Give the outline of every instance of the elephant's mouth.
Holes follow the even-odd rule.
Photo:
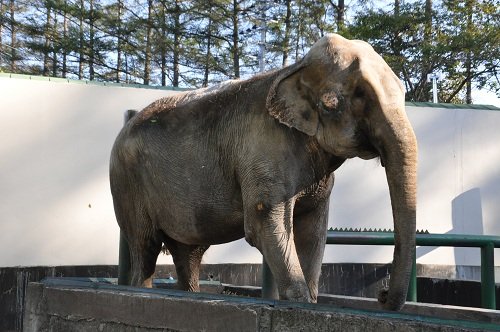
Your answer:
[[[357,148],[357,152],[356,156],[364,160],[368,160],[376,158],[381,156],[381,153],[379,151],[370,141],[365,135],[359,135],[358,133],[358,140],[360,143]]]
[[[371,139],[369,137],[365,132],[361,130],[357,130],[356,135],[356,140],[358,143],[356,150],[356,156],[364,160],[368,160],[381,157],[381,153],[377,147],[373,144]],[[382,157],[381,160],[382,162]]]
[[[380,157],[380,155],[375,151],[367,150],[365,151],[361,151],[357,156],[362,159],[364,160],[368,160]]]

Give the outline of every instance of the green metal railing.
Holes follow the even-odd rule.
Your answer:
[[[495,281],[494,260],[494,248],[500,248],[500,237],[496,236],[478,235],[440,234],[416,233],[416,245],[421,246],[469,247],[481,248],[481,304],[483,308],[492,309],[496,309]],[[394,245],[394,233],[389,231],[348,231],[328,230],[326,244],[349,245]],[[408,300],[413,301],[417,301],[416,272],[416,258],[413,264],[412,275],[408,292]]]
[[[438,234],[418,233],[416,236],[416,245],[421,246],[473,247],[481,249],[481,304],[483,308],[490,309],[496,309],[495,279],[494,262],[494,248],[500,248],[500,237],[496,236],[478,235]],[[349,245],[394,245],[394,233],[386,231],[341,231],[331,230],[327,232],[326,244]],[[127,241],[121,233],[120,242],[119,273],[118,284],[128,284],[130,265],[130,256]],[[263,259],[262,292],[264,298],[278,299],[277,287],[267,264]],[[413,263],[412,273],[409,286],[407,300],[417,302],[417,285],[416,258]]]

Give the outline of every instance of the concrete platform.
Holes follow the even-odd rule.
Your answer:
[[[406,331],[500,331],[500,312],[491,310],[436,306],[427,306],[420,304],[406,306],[406,311],[397,313],[378,311],[375,302],[364,299],[331,296],[319,304],[294,303],[283,301],[270,301],[246,297],[204,293],[189,293],[168,289],[145,289],[113,285],[108,283],[93,282],[53,278],[37,283],[30,283],[27,292],[23,326],[25,331],[343,331]]]

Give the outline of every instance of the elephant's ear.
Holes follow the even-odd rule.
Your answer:
[[[305,133],[310,136],[314,136],[318,129],[319,119],[318,114],[313,108],[311,104],[310,89],[302,80],[302,72],[307,65],[302,61],[283,69],[273,83],[269,91],[266,102],[266,106],[270,114],[284,124]]]

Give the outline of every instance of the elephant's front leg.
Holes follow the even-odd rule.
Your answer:
[[[300,263],[302,269],[309,289],[312,302],[317,302],[318,286],[324,252],[326,241],[328,222],[328,198],[319,204],[316,208],[306,213],[301,214],[294,218],[294,235],[296,248]]]
[[[311,302],[311,298],[307,284],[301,266],[295,245],[293,226],[293,216],[294,198],[290,200],[273,204],[267,203],[262,201],[258,201],[251,207],[247,208],[245,215],[245,236],[248,242],[260,250],[268,264],[271,270],[278,287],[280,299],[295,301]]]

